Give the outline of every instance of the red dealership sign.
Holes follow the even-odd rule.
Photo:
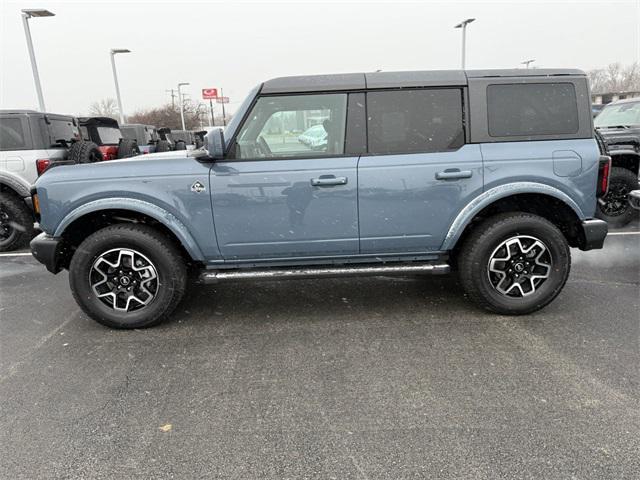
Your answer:
[[[202,98],[205,99],[217,99],[218,97],[218,92],[217,88],[204,88],[206,89],[202,89]]]

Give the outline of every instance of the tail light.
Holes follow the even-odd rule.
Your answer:
[[[110,145],[108,146],[104,145],[98,147],[101,152],[103,156],[103,160],[110,160],[117,159],[118,150],[118,146]]]
[[[597,197],[602,197],[606,195],[608,191],[609,186],[609,182],[611,167],[611,157],[607,156],[601,156],[599,163],[598,177],[597,192]]]
[[[43,174],[49,167],[51,164],[51,160],[49,159],[37,159],[36,162],[36,167],[38,176]]]

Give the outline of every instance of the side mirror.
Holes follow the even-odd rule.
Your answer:
[[[216,160],[224,158],[225,144],[223,130],[222,128],[215,128],[205,135],[204,140],[204,148],[208,153],[210,157]]]

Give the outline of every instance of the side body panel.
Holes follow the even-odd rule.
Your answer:
[[[242,161],[221,161],[214,164],[211,170],[212,200],[217,237],[221,252],[226,260],[254,258],[270,258],[300,256],[354,255],[358,253],[357,182],[357,157]],[[311,179],[329,177],[343,178],[346,183],[342,185],[312,186]]]
[[[483,176],[482,159],[479,145],[468,144],[453,152],[422,153],[397,155],[362,156],[358,165],[360,237],[360,253],[400,253],[438,251],[450,226],[461,207],[483,192]],[[442,178],[443,173],[448,173],[462,178]]]
[[[198,246],[191,254],[198,260],[214,260],[220,257],[216,242],[211,209],[210,191],[208,178],[211,164],[184,157],[145,159],[145,157],[90,164],[56,167],[44,173],[36,182],[41,206],[41,229],[51,235],[60,235],[69,223],[81,214],[112,208],[132,210],[152,216],[161,216],[160,220],[175,233],[185,227],[187,234],[193,239],[188,242]],[[200,182],[205,188],[191,189],[195,182]]]

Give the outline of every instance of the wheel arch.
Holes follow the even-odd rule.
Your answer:
[[[5,172],[0,172],[0,191],[12,193],[21,199],[23,199],[30,196],[30,187],[26,184],[18,179],[6,174]]]
[[[187,228],[179,219],[169,212],[158,206],[142,200],[126,198],[111,198],[90,202],[77,208],[66,215],[56,228],[53,236],[66,238],[71,244],[78,244],[81,239],[103,227],[116,223],[142,223],[149,224],[169,235],[187,257],[187,259],[200,262],[204,261],[204,257],[197,243]]]
[[[577,246],[580,241],[579,223],[585,216],[576,202],[563,192],[553,187],[547,185],[525,182],[501,186],[489,190],[477,197],[461,210],[449,229],[442,246],[441,250],[452,250],[459,246],[465,238],[479,221],[497,213],[517,211],[537,214],[547,219],[556,225],[563,233],[571,246]]]

